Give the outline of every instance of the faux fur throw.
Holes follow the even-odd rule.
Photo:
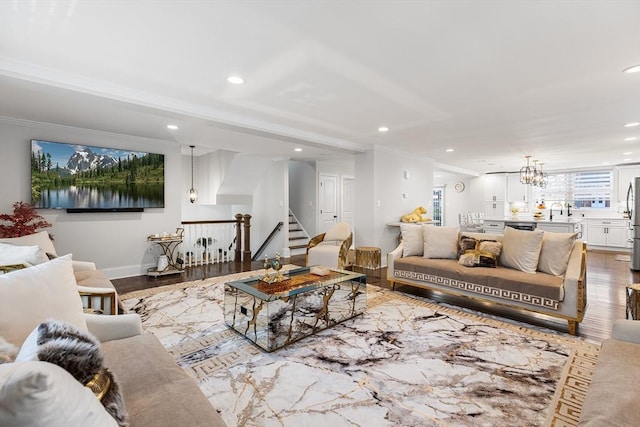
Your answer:
[[[118,384],[109,370],[103,366],[104,357],[99,342],[96,338],[72,325],[65,323],[51,320],[38,325],[38,335],[37,339],[39,360],[55,364],[65,369],[82,384],[86,386],[97,374],[111,384],[101,400],[107,412],[113,416],[119,426],[125,427],[129,425],[128,416]]]

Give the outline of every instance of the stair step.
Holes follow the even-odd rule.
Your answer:
[[[309,239],[305,236],[299,236],[297,237],[293,236],[295,237],[290,236],[289,239],[290,241],[295,240],[304,240]]]
[[[306,251],[307,245],[291,245],[290,244],[289,249],[293,250],[294,249],[305,249]]]

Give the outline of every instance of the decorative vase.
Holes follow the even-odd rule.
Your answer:
[[[168,258],[166,255],[161,255],[158,257],[157,264],[157,272],[161,272],[167,269],[169,265]]]

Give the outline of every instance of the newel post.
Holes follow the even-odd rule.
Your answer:
[[[250,229],[251,225],[250,223],[251,215],[245,213],[244,218],[244,252],[243,261],[247,263],[251,263],[251,254],[250,233]]]
[[[236,222],[236,244],[234,260],[236,262],[241,262],[242,258],[241,243],[242,245],[242,226],[241,228],[242,220],[242,214],[235,214]]]

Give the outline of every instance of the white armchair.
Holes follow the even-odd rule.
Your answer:
[[[342,269],[348,265],[347,259],[349,250],[352,244],[353,236],[349,224],[344,222],[338,222],[331,227],[327,232],[316,236],[311,239],[307,247],[306,256],[306,266],[318,265]]]

